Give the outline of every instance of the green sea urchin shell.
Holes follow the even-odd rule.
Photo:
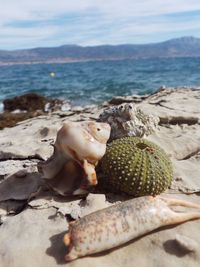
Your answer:
[[[144,139],[137,137],[126,137],[124,138],[118,139],[109,144],[108,144],[106,152],[101,162],[101,166],[104,174],[107,177],[106,182],[107,186],[116,191],[124,192],[134,196],[157,195],[164,191],[170,186],[172,179],[172,166],[169,158],[162,148],[159,147],[153,143]]]

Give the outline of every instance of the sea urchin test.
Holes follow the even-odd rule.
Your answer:
[[[124,138],[118,139],[107,145],[107,150],[101,162],[101,166],[106,179],[106,186],[117,191],[127,193],[134,196],[157,195],[166,190],[171,184],[173,174],[172,170],[172,166],[169,158],[162,148],[147,140],[137,137],[126,137]]]

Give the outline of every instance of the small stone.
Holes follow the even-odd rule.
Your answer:
[[[197,242],[194,240],[188,237],[182,235],[176,234],[175,239],[176,242],[178,246],[186,252],[188,252],[188,253],[197,251],[199,246]]]
[[[21,169],[23,170],[19,170],[19,171],[15,173],[15,176],[18,178],[22,178],[26,177],[27,174],[27,170],[25,169]]]
[[[175,180],[176,181],[182,181],[184,180],[180,177],[176,177]]]
[[[87,197],[85,201],[81,201],[80,204],[81,209],[80,212],[80,217],[83,217],[89,214],[98,210],[100,210],[107,207],[111,205],[107,200],[106,202],[106,198],[104,194],[94,194],[90,193]]]

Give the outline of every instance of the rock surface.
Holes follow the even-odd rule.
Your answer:
[[[55,141],[57,131],[65,120],[79,121],[91,119],[97,119],[100,113],[111,104],[105,102],[103,106],[95,106],[83,108],[75,108],[65,112],[55,112],[46,116],[41,116],[21,122],[12,128],[6,128],[0,131],[0,255],[0,267],[6,267],[47,266],[51,267],[65,264],[64,257],[67,250],[62,243],[63,235],[67,230],[69,221],[83,216],[94,211],[123,200],[125,197],[102,192],[90,194],[85,198],[60,197],[47,188],[36,171],[36,165],[39,160],[46,159],[51,155],[52,151],[51,143]],[[162,90],[150,96],[134,102],[134,98],[129,103],[133,103],[146,113],[160,117],[159,129],[147,138],[164,148],[171,158],[174,166],[174,180],[172,186],[164,195],[180,198],[200,204],[200,178],[199,174],[200,158],[200,89],[175,89],[171,88]],[[182,266],[198,267],[200,260],[200,239],[199,230],[200,220],[195,220],[173,227],[160,229],[116,249],[93,256],[82,258],[66,265],[72,267],[114,266],[119,267],[123,266],[132,267],[134,262],[136,266],[165,267],[169,266],[176,267]],[[119,102],[123,104],[123,97],[121,97]],[[127,96],[124,102],[129,102]]]

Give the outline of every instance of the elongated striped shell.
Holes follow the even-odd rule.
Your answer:
[[[155,196],[166,190],[170,186],[172,179],[172,166],[169,158],[162,148],[159,147],[153,143],[144,139],[137,137],[128,137],[124,138],[118,139],[107,145],[106,153],[102,159],[101,164],[102,170],[105,176],[106,185],[110,188],[119,191],[127,193],[131,195],[138,196],[151,195]]]

